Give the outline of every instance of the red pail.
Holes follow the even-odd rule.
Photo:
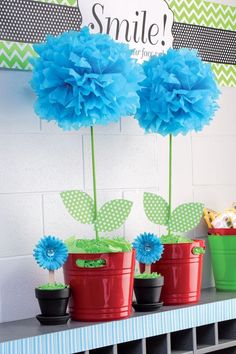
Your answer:
[[[135,251],[130,252],[97,254],[69,254],[67,261],[63,266],[65,283],[71,286],[71,298],[69,304],[69,311],[73,320],[86,321],[101,321],[121,319],[129,317],[132,310],[132,301],[133,285],[135,262]],[[102,260],[105,264],[98,268],[87,268],[79,267],[76,262],[78,260]]]
[[[151,271],[161,273],[164,277],[164,285],[162,289],[160,300],[164,302],[165,305],[171,305],[184,304],[198,302],[200,298],[201,292],[203,258],[203,254],[195,254],[195,251],[200,248],[205,248],[205,242],[202,240],[194,240],[194,243],[164,244],[164,251],[161,259],[157,263],[152,264]],[[141,271],[144,271],[144,265],[140,266]]]
[[[227,236],[235,236],[236,234],[236,229],[234,228],[227,228],[229,229],[221,228],[209,228],[208,230],[208,234],[212,235]]]

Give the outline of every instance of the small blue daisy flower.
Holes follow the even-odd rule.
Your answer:
[[[68,255],[68,251],[67,248],[64,243],[60,239],[55,237],[56,236],[44,236],[35,247],[33,255],[36,261],[39,266],[50,271],[53,271],[60,268],[64,264],[67,259]]]
[[[145,233],[141,234],[135,239],[133,243],[133,247],[136,251],[136,259],[141,263],[147,264],[151,264],[159,260],[161,257],[164,248],[159,238],[155,235],[151,233]]]

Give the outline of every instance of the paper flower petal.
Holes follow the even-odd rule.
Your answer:
[[[136,251],[136,259],[140,262],[146,264],[151,264],[159,260],[161,257],[164,248],[160,240],[156,235],[149,233],[145,233],[141,234],[135,239],[133,243],[133,247]]]
[[[139,104],[138,85],[144,78],[142,66],[137,63],[135,59],[131,58],[132,52],[127,45],[115,41],[106,34],[90,34],[88,28],[84,27],[80,32],[68,32],[56,37],[48,36],[46,43],[33,45],[39,57],[31,59],[33,66],[33,74],[31,85],[37,96],[37,101],[35,105],[35,110],[38,116],[48,121],[55,120],[60,127],[65,130],[78,129],[96,124],[105,125],[109,123],[118,121],[120,117],[134,115]]]
[[[60,239],[55,237],[56,236],[44,236],[35,247],[33,255],[35,259],[39,266],[50,271],[53,271],[60,268],[64,264],[67,259],[68,255],[68,251],[66,245]]]
[[[183,48],[179,50],[169,49],[166,54],[151,57],[149,61],[143,64],[144,71],[146,76],[145,80],[141,84],[141,90],[139,91],[140,101],[140,107],[137,111],[136,117],[141,127],[147,132],[155,132],[164,136],[168,134],[178,135],[180,133],[184,135],[193,130],[198,131],[202,130],[203,126],[209,123],[218,107],[216,100],[218,99],[220,92],[217,87],[210,65],[202,62],[195,51]]]

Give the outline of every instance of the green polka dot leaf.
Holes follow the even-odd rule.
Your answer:
[[[198,225],[200,221],[203,214],[203,204],[199,203],[187,203],[179,206],[174,210],[171,216],[170,223],[170,229],[174,231],[185,232],[192,230],[192,229]]]
[[[64,204],[67,209],[72,217],[76,220],[83,224],[92,224],[94,221],[94,205],[93,200],[87,193],[77,190],[72,190],[70,191],[65,191],[61,193],[60,194]]]
[[[168,204],[161,196],[157,196],[156,194],[145,192],[144,195],[144,210],[146,215],[150,221],[154,223],[159,225],[163,225],[167,226],[168,224]]]
[[[106,232],[107,231],[111,231],[115,230],[119,228],[123,225],[127,218],[130,213],[131,209],[133,203],[130,201],[122,199],[116,199],[118,200],[113,200],[106,203],[102,206],[98,213],[96,223],[96,227],[98,231]]]

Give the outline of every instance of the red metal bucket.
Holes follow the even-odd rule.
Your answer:
[[[229,229],[221,228],[209,228],[208,230],[208,234],[212,235],[227,236],[235,236],[236,234],[236,229],[234,228],[227,228]]]
[[[132,301],[133,285],[135,262],[135,251],[121,253],[89,254],[69,254],[68,259],[63,268],[64,272],[65,283],[70,285],[72,294],[69,304],[70,315],[73,320],[86,321],[98,321],[122,319],[130,316],[132,309]],[[100,259],[105,261],[105,265],[98,268],[86,268],[78,267],[76,263],[77,259],[84,260],[96,260]]]
[[[196,247],[200,247],[205,248],[205,242],[202,240],[194,240],[194,243],[164,244],[164,251],[161,259],[157,263],[152,264],[151,268],[152,272],[156,272],[161,273],[164,277],[164,285],[161,294],[161,301],[163,301],[165,305],[172,305],[192,303],[199,301],[201,292],[202,274],[202,269],[203,255],[197,255],[193,253]],[[141,271],[144,271],[144,266],[141,264]]]

